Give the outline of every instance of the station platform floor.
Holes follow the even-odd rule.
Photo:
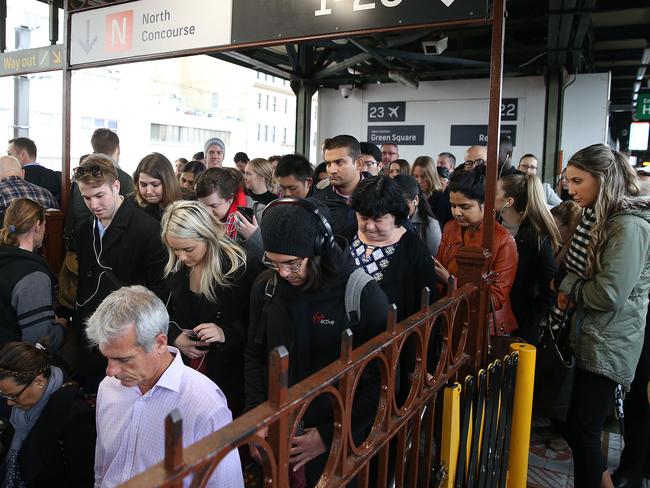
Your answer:
[[[533,421],[531,436],[527,488],[573,488],[573,466],[570,448],[562,438],[550,425],[546,425],[543,421]],[[623,445],[622,436],[617,433],[607,433],[603,445],[607,446],[607,456],[610,473],[615,470],[618,464]],[[650,488],[650,480],[645,480],[644,488]]]

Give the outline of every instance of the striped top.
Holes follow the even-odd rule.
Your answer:
[[[587,251],[591,235],[591,230],[596,220],[595,212],[591,207],[585,210],[581,220],[576,229],[571,242],[569,250],[565,258],[565,265],[568,272],[573,272],[586,279],[585,275],[587,259]]]

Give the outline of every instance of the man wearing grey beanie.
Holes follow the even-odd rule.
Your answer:
[[[225,154],[225,143],[219,138],[215,137],[209,139],[205,142],[204,149],[205,163],[207,168],[222,167]]]

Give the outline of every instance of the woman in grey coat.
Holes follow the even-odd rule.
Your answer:
[[[567,274],[561,283],[558,296],[558,309],[573,308],[571,337],[576,360],[576,376],[568,417],[568,439],[573,453],[576,488],[613,486],[600,446],[600,437],[606,417],[612,407],[617,385],[628,391],[641,353],[650,286],[650,201],[638,197],[639,187],[637,176],[623,155],[602,144],[596,144],[578,151],[569,161],[566,173],[571,197],[585,210],[565,259]]]

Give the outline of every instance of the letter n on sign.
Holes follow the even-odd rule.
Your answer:
[[[104,44],[106,52],[126,51],[131,50],[132,46],[133,22],[133,10],[129,10],[112,14],[106,16],[105,40]]]

